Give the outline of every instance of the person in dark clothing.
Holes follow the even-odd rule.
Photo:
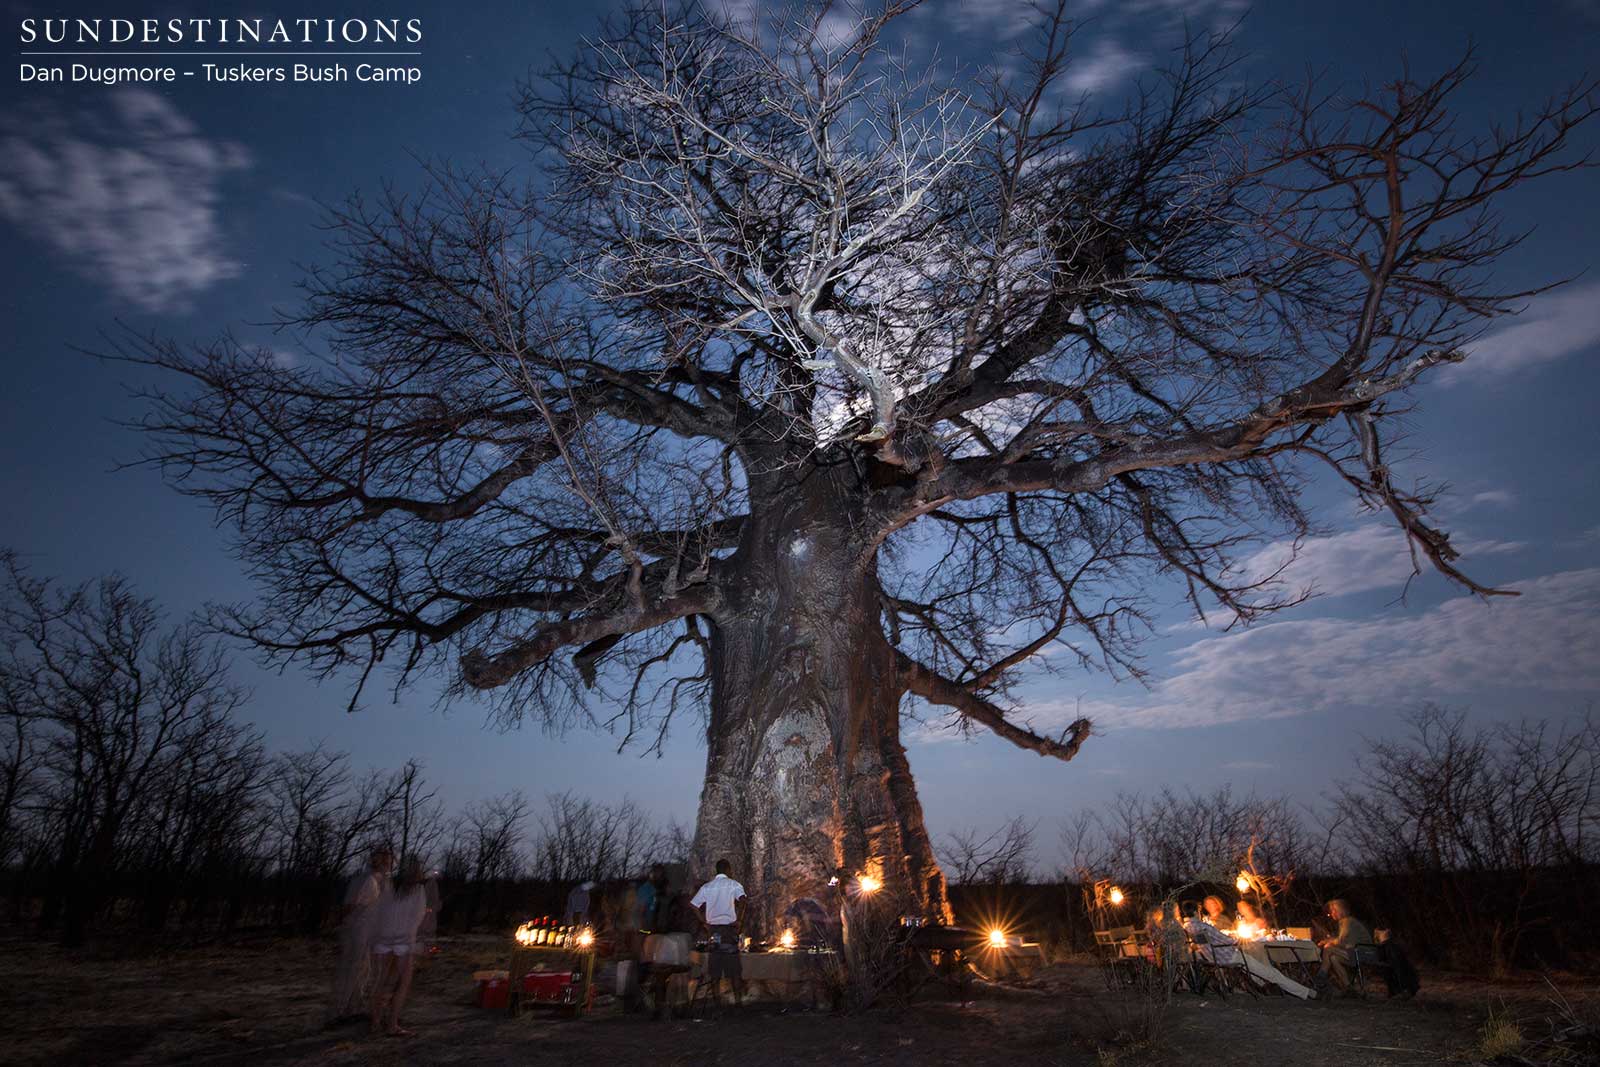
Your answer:
[[[1381,928],[1374,931],[1380,957],[1386,966],[1382,974],[1390,997],[1410,998],[1420,992],[1420,978],[1412,962],[1400,942],[1393,938],[1391,929]]]

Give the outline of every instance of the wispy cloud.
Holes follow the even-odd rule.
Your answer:
[[[1265,546],[1238,564],[1232,579],[1238,582],[1266,583],[1265,589],[1283,595],[1309,595],[1326,599],[1382,589],[1402,590],[1415,576],[1415,565],[1404,534],[1396,526],[1382,522],[1368,522],[1349,530],[1292,541],[1279,541]],[[1467,558],[1509,554],[1525,549],[1525,542],[1487,539],[1456,538],[1455,545]],[[1205,621],[1195,617],[1168,627],[1170,633],[1198,630],[1227,630],[1237,619],[1231,612],[1208,613]],[[1457,513],[1482,505],[1509,507],[1515,498],[1505,491],[1489,491],[1472,496],[1471,502],[1455,509]],[[1424,560],[1422,574],[1432,573]]]
[[[987,33],[1001,40],[1008,40],[1021,35],[1039,24],[1043,13],[1034,5],[1016,0],[949,0],[941,9],[942,20],[955,30],[964,34],[979,32]]]
[[[225,173],[248,165],[248,156],[239,144],[208,139],[163,96],[136,87],[106,93],[104,113],[83,113],[70,120],[61,115],[30,115],[30,122],[9,121],[0,135],[0,215],[52,249],[82,275],[107,284],[114,295],[145,310],[157,312],[182,308],[195,294],[240,272],[240,265],[226,254],[219,218],[220,184]]]
[[[1423,700],[1460,701],[1501,686],[1558,694],[1591,693],[1600,689],[1600,567],[1543,576],[1513,585],[1524,595],[1488,603],[1469,596],[1454,597],[1429,610],[1357,620],[1321,619],[1272,623],[1241,632],[1197,640],[1173,654],[1170,673],[1150,689],[1113,699],[1031,704],[1022,713],[1039,729],[1059,728],[1083,714],[1105,728],[1200,726],[1236,721],[1283,718],[1349,706],[1399,709]]]
[[[1469,503],[1472,506],[1486,505],[1501,508],[1513,506],[1517,498],[1510,490],[1496,489],[1477,492],[1471,497]]]
[[[1149,63],[1146,57],[1130,51],[1114,38],[1101,36],[1085,54],[1069,58],[1062,79],[1062,86],[1071,93],[1090,93],[1106,90],[1127,80]]]
[[[1403,532],[1396,527],[1378,523],[1368,523],[1348,531],[1303,539],[1299,544],[1278,541],[1259,550],[1241,564],[1242,577],[1251,582],[1263,582],[1276,574],[1278,586],[1325,595],[1344,595],[1403,585],[1412,575],[1413,567]]]
[[[1592,348],[1600,344],[1600,282],[1577,286],[1568,286],[1533,299],[1523,313],[1470,346],[1467,360],[1439,372],[1438,381],[1444,385],[1494,381]]]

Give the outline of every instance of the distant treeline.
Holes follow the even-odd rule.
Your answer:
[[[229,680],[225,651],[193,625],[165,626],[156,607],[115,577],[66,590],[28,576],[11,557],[4,557],[0,593],[0,888],[10,918],[78,944],[93,926],[208,934],[252,925],[315,933],[330,923],[344,879],[380,841],[437,867],[452,891],[445,918],[465,926],[538,905],[569,883],[633,874],[648,860],[685,853],[684,831],[653,819],[629,800],[607,806],[568,794],[550,795],[540,807],[515,791],[446,812],[415,760],[396,770],[358,771],[347,754],[319,748],[273,755],[238,715],[247,695]]]
[[[1583,967],[1600,961],[1600,927],[1591,919],[1600,896],[1600,726],[1591,715],[1575,718],[1564,727],[1529,721],[1472,727],[1462,713],[1427,705],[1404,716],[1407,737],[1367,742],[1353,771],[1319,807],[1299,807],[1285,798],[1239,797],[1226,787],[1207,794],[1118,794],[1100,808],[1074,814],[1061,835],[1068,891],[1017,888],[994,904],[998,887],[1032,882],[1034,823],[1018,817],[992,833],[960,832],[945,839],[942,856],[948,875],[968,888],[953,895],[959,909],[1005,913],[1006,907],[1050,928],[1064,943],[1084,948],[1091,928],[1142,923],[1147,906],[1164,898],[1190,902],[1215,892],[1231,903],[1242,896],[1235,879],[1247,873],[1248,895],[1282,925],[1312,926],[1330,899],[1344,896],[1371,925],[1388,927],[1424,960],[1499,973],[1514,967]],[[1109,903],[1112,887],[1122,890],[1123,904]]]
[[[398,769],[359,772],[347,754],[322,748],[273,755],[237,715],[247,696],[229,680],[225,652],[192,624],[164,625],[155,606],[114,577],[67,590],[29,577],[7,556],[0,583],[0,916],[73,944],[97,927],[207,938],[251,928],[316,934],[330,927],[344,880],[382,842],[440,869],[445,895],[442,928],[496,927],[560,909],[567,888],[581,880],[612,883],[688,853],[687,833],[626,800],[608,805],[567,793],[534,802],[515,791],[446,811],[415,760]],[[1407,739],[1370,742],[1355,771],[1318,810],[1222,790],[1208,794],[1121,795],[1069,819],[1060,844],[1068,866],[1043,886],[1033,856],[1035,824],[1022,816],[989,833],[957,831],[940,842],[959,921],[1015,925],[1067,948],[1088,946],[1092,928],[1140,921],[1143,907],[1162,897],[1239,896],[1232,882],[1245,869],[1281,925],[1308,925],[1334,895],[1349,898],[1360,916],[1394,930],[1421,958],[1465,967],[1572,966],[1600,959],[1600,931],[1590,918],[1600,894],[1600,727],[1589,717],[1562,729],[1530,722],[1471,728],[1460,714],[1428,706],[1410,714]],[[1114,884],[1126,899],[1115,907],[1105,898]]]

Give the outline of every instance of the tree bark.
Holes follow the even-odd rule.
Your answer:
[[[944,879],[935,859],[899,732],[899,708],[906,687],[897,673],[896,653],[882,635],[875,565],[876,544],[866,523],[852,522],[852,494],[838,470],[813,470],[800,486],[760,495],[735,554],[728,562],[739,580],[727,583],[736,596],[710,620],[711,709],[706,772],[696,830],[692,874],[708,878],[717,859],[727,858],[748,892],[746,929],[758,936],[777,934],[784,910],[799,898],[834,899],[827,884],[836,873],[847,887],[865,873],[883,883],[881,892],[911,913],[948,920]]]

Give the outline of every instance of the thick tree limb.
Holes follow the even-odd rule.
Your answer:
[[[711,611],[720,602],[715,587],[698,587],[671,597],[648,598],[641,604],[629,604],[612,613],[595,612],[539,627],[531,636],[495,653],[473,650],[462,657],[461,665],[463,678],[469,686],[478,689],[491,689],[507,684],[522,672],[544,661],[563,646],[586,645],[592,657],[605,648],[595,649],[595,644],[608,637],[652,629],[679,618]]]
[[[1068,726],[1058,739],[1037,734],[1010,721],[1003,710],[962,685],[946,678],[903,654],[897,652],[898,669],[908,690],[932,703],[953,708],[968,719],[984,726],[997,735],[1024,749],[1065,761],[1072,759],[1090,734],[1092,725],[1088,719],[1080,718]]]

